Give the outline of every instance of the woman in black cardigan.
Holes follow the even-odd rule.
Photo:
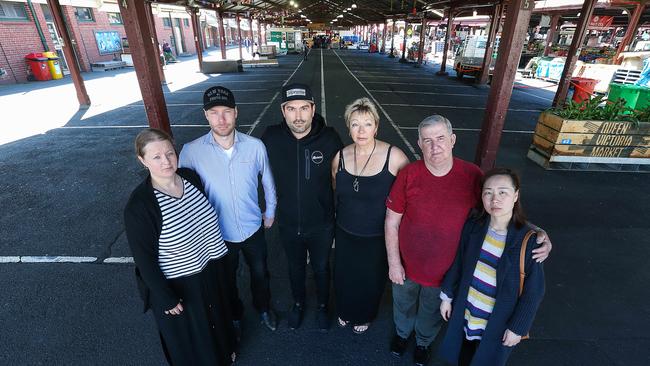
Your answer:
[[[450,321],[447,330],[439,349],[439,355],[448,362],[460,365],[504,365],[513,349],[529,331],[544,293],[544,276],[542,264],[532,259],[532,251],[536,245],[536,235],[529,236],[525,253],[525,279],[522,293],[519,295],[520,275],[520,255],[523,241],[528,231],[532,229],[526,222],[520,202],[519,177],[509,169],[497,168],[486,173],[483,179],[481,207],[476,215],[468,219],[463,229],[457,254],[454,263],[446,274],[441,287],[441,301],[440,309],[443,319]]]
[[[236,340],[227,293],[228,289],[223,260],[227,250],[219,230],[217,215],[205,196],[200,178],[191,169],[178,169],[177,157],[171,137],[163,131],[147,128],[137,136],[135,143],[137,157],[150,173],[133,192],[125,208],[124,215],[127,238],[136,264],[135,274],[144,303],[144,310],[151,309],[156,320],[166,359],[172,365],[229,365],[234,361]]]

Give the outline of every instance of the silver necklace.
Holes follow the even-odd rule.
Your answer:
[[[360,172],[359,173],[357,169],[357,165],[356,142],[353,149],[354,153],[354,162],[355,178],[353,182],[353,188],[355,192],[359,192],[359,186],[358,177],[362,175],[370,160],[375,150],[376,146],[376,140],[374,140],[374,143],[373,148]]]

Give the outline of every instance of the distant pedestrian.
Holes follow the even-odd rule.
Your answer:
[[[225,259],[228,250],[222,238],[217,215],[204,193],[200,178],[190,169],[177,168],[178,162],[174,146],[170,136],[161,130],[146,129],[136,136],[135,145],[138,159],[148,171],[147,177],[132,193],[123,213],[127,238],[136,265],[135,274],[144,304],[144,311],[151,309],[157,324],[165,356],[170,365],[230,365],[235,359],[236,334],[233,327]]]

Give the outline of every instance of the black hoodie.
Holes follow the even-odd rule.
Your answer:
[[[276,191],[278,196],[277,217],[278,224],[285,229],[293,230],[298,234],[307,234],[319,231],[332,226],[334,222],[334,203],[331,179],[331,161],[333,157],[343,146],[341,138],[333,128],[326,125],[322,116],[315,114],[313,118],[310,133],[299,140],[294,136],[284,120],[278,124],[267,128],[261,138],[266,146],[276,186]]]

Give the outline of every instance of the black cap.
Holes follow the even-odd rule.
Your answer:
[[[282,89],[282,104],[290,101],[297,100],[303,100],[308,101],[314,103],[314,99],[311,90],[308,85],[297,83],[285,85]]]
[[[214,86],[206,90],[203,97],[203,109],[207,111],[209,109],[215,106],[224,106],[232,108],[236,107],[235,99],[233,93],[229,89],[222,86]]]

